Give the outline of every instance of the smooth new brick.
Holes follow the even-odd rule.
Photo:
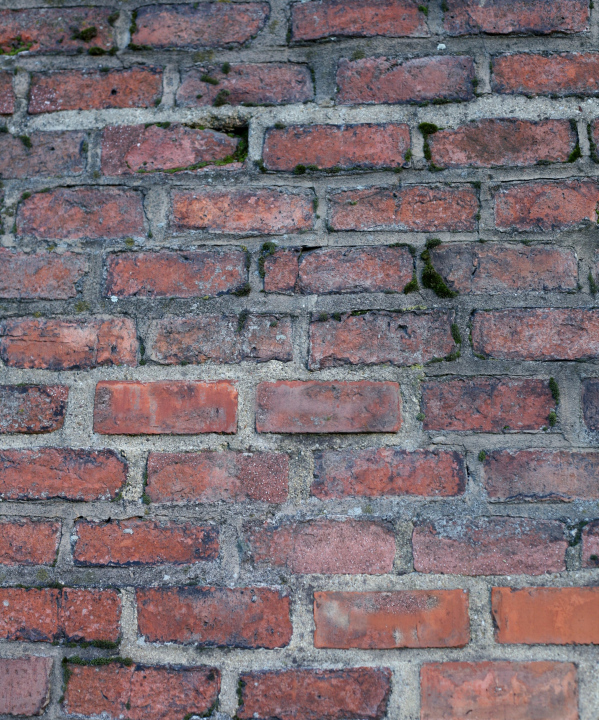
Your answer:
[[[95,717],[99,715],[116,720],[124,718],[131,720],[177,720],[188,715],[205,716],[216,703],[220,688],[220,671],[215,668],[201,667],[122,665],[118,662],[102,666],[90,666],[68,665],[69,676],[66,686],[63,705],[65,713]]]
[[[0,450],[0,498],[7,500],[43,500],[55,498],[86,501],[102,499],[113,499],[126,482],[127,472],[127,463],[113,450],[89,450],[62,448],[38,448],[18,450]]]
[[[291,318],[287,317],[252,314],[246,316],[206,314],[188,318],[168,317],[152,322],[148,332],[148,354],[151,359],[162,364],[201,363],[208,361],[216,363],[238,363],[245,360],[290,362],[293,357]]]
[[[80,174],[85,169],[86,163],[85,143],[87,138],[86,134],[82,132],[70,131],[72,132],[34,132],[28,135],[31,146],[27,147],[21,138],[7,133],[0,134],[0,178],[28,178],[34,176],[64,176]]]
[[[17,234],[22,235],[31,235],[37,238],[76,240],[87,238],[94,239],[115,239],[130,236],[145,237],[142,197],[139,192],[127,189],[82,187],[80,188],[57,188],[48,192],[35,194],[19,203],[17,217]]]
[[[312,370],[345,365],[368,365],[386,363],[401,366],[423,364],[435,358],[445,357],[457,348],[451,333],[453,312],[438,310],[424,313],[373,311],[360,315],[344,314],[341,319],[313,320],[310,324],[310,352],[308,366]]]
[[[599,381],[593,378],[590,378],[582,381],[582,405],[584,421],[589,430],[594,431],[599,431]]]
[[[74,533],[77,537],[73,546],[73,556],[76,565],[107,566],[134,566],[142,564],[152,565],[169,563],[176,564],[194,563],[203,560],[214,560],[218,557],[219,547],[219,534],[217,528],[205,525],[198,525],[188,522],[183,523],[130,519],[132,520],[92,521],[80,521],[75,524]]]
[[[495,640],[500,643],[523,644],[599,644],[599,615],[597,611],[599,604],[599,587],[533,587],[518,589],[507,587],[494,587],[492,591],[492,609],[495,628]]]
[[[45,319],[25,318],[3,321],[0,325],[0,357],[7,366],[23,368],[40,368],[52,370],[83,369],[101,366],[124,365],[136,366],[138,345],[134,320],[126,318]]]
[[[381,230],[426,232],[439,231],[474,231],[477,225],[478,201],[474,187],[464,185],[453,187],[431,186],[377,187],[335,192],[329,195],[330,213],[330,224],[333,230],[342,231],[354,230],[361,231]]]
[[[318,648],[350,648],[375,649],[446,647],[462,647],[469,642],[468,594],[461,590],[411,591],[377,592],[314,592],[314,620],[315,624],[314,645]]]
[[[207,382],[189,381],[163,381],[148,383],[137,382],[101,381],[96,386],[94,417],[94,431],[103,434],[194,434],[211,432],[224,433],[235,433],[237,425],[237,391],[230,381]]]
[[[59,300],[74,297],[77,293],[76,283],[88,272],[88,262],[84,256],[71,253],[58,254],[42,251],[35,254],[24,253],[0,247],[0,299],[54,299]]]
[[[400,167],[405,161],[405,155],[410,146],[410,136],[408,124],[363,124],[361,125],[295,125],[282,129],[271,128],[267,131],[264,142],[263,155],[265,167],[272,170],[291,171],[299,165],[308,166],[312,169],[324,169],[331,168],[352,169],[357,168],[370,169],[392,167]],[[305,7],[305,3],[298,6]]]
[[[341,521],[320,519],[299,523],[290,523],[277,526],[265,525],[247,529],[250,556],[254,561],[285,568],[294,573],[347,574],[384,574],[392,571],[395,554],[395,539],[392,531],[380,523],[353,520]]]
[[[491,84],[494,92],[509,94],[568,96],[574,95],[593,96],[599,94],[599,54],[589,53],[567,53],[546,55],[527,53],[496,56],[492,61],[492,77]]]
[[[0,714],[21,716],[40,715],[50,700],[50,676],[53,662],[51,657],[24,656],[19,658],[0,658]]]
[[[182,587],[178,588],[150,588],[137,590],[138,625],[140,634],[149,642],[171,642],[212,647],[271,648],[285,647],[291,639],[290,598],[277,590],[266,588],[214,588]]]
[[[206,190],[200,189],[194,192],[183,190],[173,191],[173,217],[176,230],[206,230],[213,233],[242,234],[283,234],[312,229],[314,221],[313,195],[310,191],[291,192],[277,189],[257,188],[249,190],[238,189],[224,190]]]
[[[431,524],[416,526],[412,540],[415,569],[420,572],[465,575],[500,575],[521,574],[538,575],[551,572],[565,571],[565,554],[568,544],[564,534],[564,527],[560,522],[506,517],[482,517],[458,520],[443,519]]]
[[[458,452],[441,450],[420,450],[410,451],[386,447],[360,450],[342,450],[317,453],[314,458],[314,480],[311,487],[311,494],[323,500],[350,497],[416,496],[443,497],[458,495],[465,491],[466,475],[463,457]]]
[[[241,675],[241,705],[236,715],[242,720],[271,720],[275,718],[279,720],[379,720],[384,718],[391,689],[391,671],[386,668],[357,668],[327,670],[297,669],[278,671],[245,673]]]
[[[69,390],[67,386],[0,385],[0,434],[11,433],[44,433],[56,431],[62,428],[65,418]]]
[[[284,502],[287,498],[289,470],[289,459],[286,454],[266,452],[243,453],[230,451],[218,452],[205,451],[198,453],[159,453],[151,452],[148,458],[146,492],[153,503],[204,503],[258,501],[274,503]]]
[[[280,381],[273,383],[260,383],[257,388],[256,405],[256,428],[258,432],[293,433],[346,433],[369,432],[397,432],[401,424],[401,401],[398,383],[389,382],[354,381],[350,382],[330,381]]]
[[[98,110],[114,108],[151,108],[160,100],[162,93],[162,71],[156,68],[144,67],[134,67],[129,69],[111,70],[104,72],[93,70],[70,70],[52,73],[36,73],[32,74],[28,110],[30,114],[35,114],[79,110]]]
[[[473,663],[453,662],[424,664],[421,669],[421,720],[489,720],[493,718],[507,718],[517,720],[578,720],[578,693],[577,672],[575,664],[545,661],[521,663],[498,661]]]
[[[285,63],[230,64],[229,73],[224,73],[220,67],[212,66],[192,69],[183,74],[180,86],[176,95],[177,106],[191,107],[227,104],[234,105],[278,105],[294,103],[304,103],[313,99],[314,94],[313,83],[308,66],[299,64]],[[201,79],[207,77],[217,83]]]
[[[582,537],[583,545],[582,558],[584,568],[599,568],[599,521],[595,521],[588,524],[583,530]]]
[[[577,144],[577,136],[567,120],[545,120],[536,122],[514,119],[486,119],[460,126],[455,129],[441,130],[428,137],[433,163],[439,167],[486,167],[509,166],[521,167],[547,163],[566,162]]]
[[[496,433],[508,430],[517,432],[539,430],[548,425],[549,413],[555,409],[555,403],[547,381],[534,379],[507,379],[480,377],[445,380],[428,380],[422,384],[422,410],[425,416],[422,429],[441,431],[467,431]]]
[[[6,520],[0,523],[0,564],[7,565],[52,565],[56,559],[62,526],[59,522],[41,521],[33,521],[28,519],[12,520]]]
[[[473,96],[474,63],[471,57],[461,56],[435,56],[415,58],[408,60],[380,57],[354,60],[340,59],[337,72],[337,103],[346,105],[373,103],[381,104],[417,103],[436,100],[457,101],[472,100]]]
[[[479,243],[456,244],[448,243],[430,249],[429,254],[433,266],[442,276],[449,288],[463,294],[509,293],[556,291],[567,292],[577,289],[578,280],[578,264],[575,250],[547,245],[528,246],[519,244]]]
[[[0,115],[8,115],[14,113],[15,101],[12,85],[12,73],[6,72],[0,72]]]

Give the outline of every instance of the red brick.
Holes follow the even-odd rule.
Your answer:
[[[314,481],[311,488],[311,494],[323,500],[350,497],[416,496],[445,497],[463,494],[466,483],[466,475],[463,457],[458,452],[441,450],[421,450],[409,451],[392,447],[330,451],[315,454]]]
[[[7,299],[44,299],[59,300],[74,297],[77,293],[76,284],[88,270],[88,262],[84,256],[71,253],[60,254],[43,252],[31,254],[0,248],[0,297]]]
[[[157,48],[181,48],[222,47],[233,44],[241,44],[254,37],[264,26],[269,15],[269,3],[254,2],[227,4],[215,2],[208,2],[195,5],[151,5],[139,8],[136,12],[135,24],[136,29],[131,38],[132,44]]]
[[[242,720],[272,720],[275,716],[279,720],[379,720],[384,717],[391,688],[391,671],[386,668],[359,667],[336,670],[321,670],[299,669],[245,673],[240,676],[241,692],[241,705],[236,715]]]
[[[474,65],[471,57],[461,56],[433,56],[404,60],[385,57],[378,57],[354,60],[340,59],[337,72],[337,103],[349,105],[372,103],[381,104],[417,103],[438,100],[456,101],[471,100],[474,96],[473,91]]]
[[[3,321],[0,325],[0,357],[7,366],[23,368],[40,368],[53,370],[82,369],[100,366],[127,365],[133,366],[137,364],[137,352],[138,346],[134,321],[127,318],[38,319],[23,318]]]
[[[101,715],[116,720],[120,718],[131,720],[173,720],[189,715],[205,716],[216,703],[220,689],[220,672],[217,668],[201,667],[123,665],[115,662],[104,666],[92,666],[68,665],[69,676],[66,686],[63,706],[66,713],[94,717]]]
[[[125,566],[193,563],[204,560],[214,560],[218,557],[219,547],[219,536],[218,529],[208,525],[196,525],[190,522],[183,523],[137,519],[94,522],[95,521],[80,521],[76,523],[74,533],[77,537],[72,548],[75,565],[124,567]]]
[[[599,95],[599,54],[589,53],[534,54],[530,53],[499,55],[492,60],[492,88],[494,92],[510,94],[566,96],[576,95],[591,96]]]
[[[599,381],[593,377],[582,381],[582,404],[584,421],[589,430],[594,431],[599,431]]]
[[[113,32],[108,19],[115,9],[107,7],[63,7],[59,8],[36,8],[17,10],[0,10],[0,49],[7,54],[17,48],[27,48],[27,54],[42,53],[71,53],[88,49],[92,47],[98,47],[106,51],[110,49],[113,43]],[[77,37],[79,32],[93,29],[97,32],[88,42]]]
[[[492,591],[492,607],[495,629],[495,640],[500,643],[523,644],[599,644],[599,615],[597,611],[599,600],[599,587],[533,587],[518,589],[507,587],[494,587]]]
[[[94,431],[101,434],[193,434],[214,432],[221,433],[235,433],[237,425],[237,391],[230,381],[207,382],[189,381],[165,381],[148,383],[128,381],[100,381],[96,387],[94,418]]]
[[[147,470],[148,474],[146,492],[153,503],[204,503],[257,501],[282,504],[287,498],[288,490],[289,460],[287,454],[267,452],[241,453],[229,451],[219,452],[204,451],[199,453],[149,453]]]
[[[87,238],[94,239],[115,239],[130,236],[145,237],[143,220],[142,197],[140,193],[130,189],[82,187],[78,188],[59,188],[43,193],[37,193],[19,203],[17,217],[17,234],[22,235],[31,235],[37,238],[76,240]]]
[[[160,100],[162,93],[162,71],[156,68],[144,67],[134,67],[129,69],[117,69],[104,72],[91,69],[87,70],[70,70],[52,73],[36,73],[32,74],[28,110],[29,114],[35,114],[74,110],[97,110],[115,108],[151,108]]]
[[[593,180],[567,180],[559,182],[536,182],[511,184],[495,193],[494,200],[495,226],[501,230],[510,230],[540,232],[570,228],[590,223],[596,224],[599,199],[599,188]]]
[[[342,314],[341,319],[313,320],[310,324],[310,351],[308,367],[313,370],[344,365],[368,365],[386,363],[398,366],[407,366],[426,363],[435,358],[445,357],[457,348],[451,333],[452,311],[434,310],[430,312],[399,312],[373,311],[358,315]]]
[[[463,294],[509,293],[551,291],[568,292],[576,289],[578,280],[578,262],[574,250],[547,245],[528,246],[519,244],[481,243],[449,244],[440,245],[429,250],[430,258],[434,267],[442,276],[449,288]]]
[[[576,665],[551,661],[521,663],[502,661],[488,662],[453,662],[424,664],[421,669],[421,720],[483,720],[502,717],[518,720],[578,720],[578,690]]]
[[[215,104],[246,105],[277,105],[293,103],[302,103],[312,100],[314,96],[313,83],[308,66],[299,64],[285,63],[258,63],[254,64],[231,64],[228,73],[224,73],[221,68],[214,66],[195,68],[183,74],[182,80],[176,96],[177,105],[184,107],[211,106]],[[216,83],[202,80],[203,76],[218,82]]]
[[[511,118],[507,119],[486,119],[460,126],[455,129],[438,131],[428,137],[433,163],[440,167],[487,167],[510,166],[522,167],[540,164],[566,162],[577,144],[577,137],[568,120],[546,120],[535,122]]]
[[[127,297],[180,297],[185,298],[221,295],[243,289],[247,281],[246,253],[235,249],[218,252],[209,251],[171,252],[122,253],[109,255],[107,259],[107,274],[104,294],[108,296]]]
[[[0,565],[52,565],[56,560],[62,525],[58,522],[40,521],[34,521],[27,519],[6,520],[0,523]]]
[[[33,642],[53,642],[61,640],[74,641],[106,641],[113,642],[118,640],[121,606],[119,596],[115,590],[64,589],[37,588],[2,588],[0,592],[0,601],[2,608],[0,619],[0,639]]]
[[[172,124],[166,128],[154,124],[147,126],[116,126],[105,128],[102,135],[102,174],[116,176],[126,174],[182,170],[197,170],[205,166],[231,158],[237,147],[239,139],[231,137],[224,133],[206,129],[202,130],[187,127],[180,124]]]
[[[26,147],[21,138],[7,133],[0,134],[0,177],[7,178],[28,178],[34,176],[64,176],[80,174],[86,167],[86,155],[84,151],[85,133],[72,131],[73,132],[34,132],[28,135],[32,147]]]
[[[6,72],[0,72],[0,115],[9,115],[13,113],[15,108],[15,100],[12,85],[12,73]]]
[[[401,167],[405,160],[405,155],[410,147],[410,136],[408,124],[362,124],[360,125],[295,125],[282,129],[271,128],[267,131],[264,142],[263,155],[265,167],[272,170],[290,171],[300,164],[314,169],[341,168],[343,169]],[[305,3],[298,7],[306,7]]]
[[[44,433],[56,431],[62,428],[65,418],[69,390],[66,386],[0,385],[0,434],[11,433]]]
[[[583,546],[582,557],[583,567],[588,568],[599,568],[599,521],[595,521],[588,524],[584,529],[582,534]]]
[[[0,450],[0,498],[7,500],[44,500],[54,498],[87,501],[103,499],[114,499],[119,491],[125,485],[127,474],[127,463],[113,450],[86,450],[63,448],[37,448],[29,450]]]
[[[287,317],[252,314],[246,316],[205,314],[186,318],[172,317],[162,318],[151,323],[148,336],[148,354],[151,359],[161,364],[202,363],[209,361],[217,363],[238,363],[246,360],[290,362],[293,358],[291,318]]]
[[[271,255],[263,256],[264,286],[264,291],[291,294],[295,292],[299,273],[299,265],[300,249],[278,249]]]
[[[290,598],[277,590],[266,588],[216,588],[182,587],[178,588],[150,588],[137,590],[138,625],[140,634],[149,642],[171,642],[215,647],[274,648],[287,646],[291,638],[292,628],[290,617]]]
[[[256,401],[256,428],[258,432],[297,433],[346,433],[369,432],[397,432],[401,424],[401,401],[398,384],[391,382],[352,381],[348,382],[333,381],[329,382],[311,381],[280,381],[273,383],[262,382],[258,385]]]
[[[0,714],[24,716],[40,715],[50,700],[50,678],[53,661],[51,657],[24,656],[19,658],[0,658]]]
[[[599,499],[599,487],[596,480],[599,475],[599,453],[589,452],[551,451],[552,450],[497,450],[487,453],[484,463],[484,486],[491,499],[529,501],[563,501]]]
[[[340,521],[319,519],[311,521],[278,525],[266,524],[247,529],[250,557],[257,563],[267,563],[276,567],[283,567],[294,573],[345,574],[367,574],[378,575],[392,572],[395,554],[395,539],[392,531],[381,523],[354,520]]]
[[[560,572],[565,570],[565,554],[568,544],[564,534],[564,527],[560,522],[506,517],[483,517],[460,520],[443,519],[431,524],[416,526],[412,540],[415,571],[420,572],[465,575],[500,575],[519,574],[538,575],[550,572]]]
[[[480,377],[452,379],[447,381],[434,379],[424,382],[422,388],[422,410],[425,416],[422,429],[440,431],[468,431],[498,433],[506,430],[519,432],[539,430],[548,424],[549,413],[555,409],[555,404],[547,381],[534,379],[509,379]]]
[[[482,5],[476,0],[447,0],[444,18],[444,30],[451,35],[467,35],[483,33],[498,35],[509,34],[525,34],[546,35],[554,32],[567,33],[579,33],[589,29],[589,5],[587,0],[570,0],[557,4],[549,0],[491,0]]]
[[[329,195],[330,211],[330,223],[333,230],[342,231],[350,230],[365,231],[379,230],[424,232],[443,231],[474,231],[477,226],[478,200],[474,188],[470,186],[443,187],[439,186],[406,186],[402,188],[397,187],[375,187],[335,192]]]

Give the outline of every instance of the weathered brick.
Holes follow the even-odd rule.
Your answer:
[[[205,716],[216,703],[220,689],[220,672],[217,668],[202,667],[122,665],[116,662],[102,666],[68,665],[69,675],[65,691],[63,707],[65,712],[70,715],[96,716],[100,715],[117,720],[122,717],[131,720],[172,720],[189,715]]]
[[[314,480],[311,487],[311,494],[323,500],[348,497],[374,497],[416,495],[435,497],[457,496],[465,491],[466,475],[463,457],[457,451],[433,450],[421,450],[409,451],[391,447],[362,449],[330,451],[314,454]]]
[[[279,720],[356,720],[379,720],[385,716],[391,685],[391,671],[386,668],[359,667],[336,670],[299,669],[245,673],[241,675],[241,704],[236,715],[242,720],[269,720],[275,717]]]
[[[510,166],[522,167],[540,164],[566,162],[577,144],[577,136],[567,120],[544,120],[536,122],[509,118],[507,119],[486,119],[460,126],[455,129],[441,130],[429,136],[428,141],[433,163],[439,167],[487,167]]]
[[[11,433],[44,433],[56,431],[62,428],[65,418],[69,390],[67,386],[0,385],[0,434]]]
[[[78,175],[85,169],[86,163],[85,145],[87,136],[84,132],[70,131],[68,132],[32,132],[24,142],[21,138],[7,133],[0,134],[0,177],[7,178],[28,178],[34,176]]]
[[[558,53],[545,55],[528,53],[504,54],[492,59],[492,88],[494,92],[509,94],[568,96],[574,95],[595,96],[599,93],[599,54],[591,53]]]
[[[218,557],[219,547],[219,534],[217,528],[207,525],[197,525],[190,522],[183,523],[130,519],[131,520],[91,521],[77,521],[73,534],[77,536],[73,546],[73,556],[75,564],[90,566],[120,566],[194,563],[203,560],[214,560]]]
[[[318,648],[365,649],[420,648],[435,647],[462,647],[468,643],[470,638],[468,610],[468,594],[461,590],[423,590],[389,592],[314,592],[314,646]]]
[[[599,644],[599,615],[597,611],[599,600],[599,587],[533,587],[518,589],[507,587],[493,587],[492,592],[492,607],[495,629],[495,638],[498,643],[525,644]]]
[[[258,385],[256,400],[256,428],[258,432],[295,433],[346,433],[369,432],[397,432],[401,424],[401,401],[398,383],[389,382],[353,381],[348,382],[292,381],[280,381],[273,383],[262,382]]]
[[[582,557],[583,567],[588,568],[599,568],[599,521],[593,521],[584,528],[582,534],[582,540],[583,544]]]
[[[265,452],[242,453],[229,451],[219,452],[204,451],[199,453],[149,453],[147,469],[148,474],[146,492],[153,503],[200,503],[258,501],[274,503],[284,502],[287,498],[289,470],[289,459],[286,454]]]
[[[127,318],[36,319],[31,318],[4,320],[0,325],[0,357],[7,366],[23,368],[40,368],[52,370],[85,369],[100,366],[123,365],[136,366],[138,344],[136,336],[135,322]]]
[[[237,425],[237,391],[230,381],[207,382],[189,381],[163,381],[146,383],[129,381],[100,381],[96,387],[94,414],[94,431],[101,434],[194,434],[211,432],[224,433],[235,433]]]
[[[148,354],[151,359],[162,364],[201,363],[208,361],[219,363],[238,363],[245,360],[290,362],[293,358],[291,318],[272,315],[223,315],[206,314],[187,318],[181,318],[169,316],[152,322],[148,332]]]
[[[578,720],[578,691],[577,672],[575,664],[545,661],[522,663],[503,661],[473,663],[463,662],[452,662],[424,664],[421,669],[421,720],[457,720],[508,717],[512,720]]]
[[[564,534],[564,526],[557,521],[535,520],[524,518],[500,517],[481,517],[455,520],[445,519],[429,524],[420,525],[415,528],[412,539],[414,567],[418,572],[466,575],[499,575],[522,574],[537,575],[565,570],[565,554],[568,544]]]
[[[302,103],[312,100],[314,95],[313,83],[308,66],[290,63],[249,63],[245,64],[231,64],[226,74],[220,67],[208,66],[192,69],[183,74],[182,80],[176,96],[177,106],[186,107],[232,105],[278,105],[294,103]]]
[[[15,108],[15,99],[12,84],[12,73],[6,72],[0,72],[0,115],[9,115],[13,113]]]
[[[149,642],[171,642],[213,647],[275,648],[288,646],[291,637],[290,598],[278,590],[266,588],[216,588],[182,587],[178,588],[149,588],[137,590],[138,627],[141,635]]]
[[[408,124],[362,124],[360,125],[295,125],[280,129],[272,128],[267,131],[264,142],[263,155],[265,167],[272,170],[290,171],[299,166],[308,166],[312,169],[323,169],[336,168],[343,169],[401,167],[405,160],[405,155],[410,147],[410,136]],[[305,2],[298,7],[306,7]]]
[[[299,272],[299,264],[300,250],[292,248],[290,249],[282,249],[276,250],[271,254],[262,257],[263,264],[262,268],[264,273],[264,291],[291,294],[296,290]]]
[[[242,234],[283,234],[312,229],[314,221],[313,200],[313,193],[308,191],[289,192],[281,189],[255,188],[255,189],[207,190],[200,189],[193,192],[183,190],[173,191],[173,216],[176,230],[206,230],[213,233]]]
[[[95,70],[69,70],[51,73],[36,73],[32,74],[28,110],[29,114],[35,114],[77,110],[97,110],[115,108],[149,108],[159,102],[162,94],[162,71],[156,68],[136,66],[128,69],[118,69],[102,72]]]
[[[399,312],[371,311],[364,314],[343,314],[340,319],[313,320],[310,324],[308,367],[313,370],[344,365],[367,365],[388,363],[399,366],[422,364],[449,355],[457,348],[451,333],[452,311],[434,310],[429,312]]]
[[[52,565],[56,560],[62,525],[58,522],[42,521],[35,521],[27,519],[4,520],[0,524],[0,565]]]
[[[50,678],[53,661],[51,657],[24,656],[19,658],[0,658],[0,713],[9,715],[22,716],[41,715],[50,700]]]
[[[37,448],[18,450],[0,450],[0,498],[7,500],[43,500],[55,498],[86,501],[105,499],[113,499],[126,482],[127,472],[127,463],[113,450],[89,450],[62,448]]]
[[[547,381],[534,379],[507,379],[488,377],[425,381],[422,386],[422,410],[425,416],[423,430],[452,431],[467,431],[496,433],[508,430],[517,432],[539,430],[548,424],[549,415],[556,407]]]
[[[37,193],[19,203],[17,215],[17,234],[22,235],[31,235],[37,238],[76,240],[87,238],[94,239],[114,239],[129,236],[145,237],[143,218],[142,197],[140,193],[129,189],[80,187],[81,188],[59,188],[42,193]]]
[[[473,186],[461,186],[452,187],[432,186],[378,187],[332,192],[329,197],[331,229],[338,231],[356,230],[361,231],[381,230],[426,232],[441,231],[474,231],[477,226],[478,200]]]
[[[31,254],[16,251],[0,247],[0,298],[21,300],[30,299],[43,299],[58,300],[72,298],[77,294],[76,283],[89,271],[86,256],[70,253],[61,254],[42,252]]]
[[[599,431],[599,381],[593,377],[582,381],[582,405],[584,421],[588,429],[592,431]]]
[[[473,91],[474,65],[471,57],[461,56],[433,56],[404,60],[385,57],[379,57],[354,60],[340,59],[337,72],[337,103],[346,105],[373,103],[399,104],[404,103],[417,103],[436,100],[457,101],[471,100],[474,96]]]
[[[311,521],[278,525],[267,524],[247,528],[246,534],[250,556],[254,562],[285,568],[294,573],[345,574],[369,574],[376,575],[392,572],[395,554],[395,540],[393,532],[381,523],[355,520],[339,521],[319,519]]]

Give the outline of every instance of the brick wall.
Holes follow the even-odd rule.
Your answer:
[[[0,174],[3,180],[0,261],[0,714],[174,720],[195,717],[294,720],[595,720],[599,715],[599,358],[598,254],[599,9],[587,0],[338,0],[157,3],[68,4],[5,0],[0,11]]]

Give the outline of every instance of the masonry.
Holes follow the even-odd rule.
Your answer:
[[[0,158],[2,225],[0,260],[0,715],[144,719],[388,720],[595,720],[599,715],[599,326],[599,182],[599,9],[587,0],[337,0],[94,4],[5,0],[0,11]]]

